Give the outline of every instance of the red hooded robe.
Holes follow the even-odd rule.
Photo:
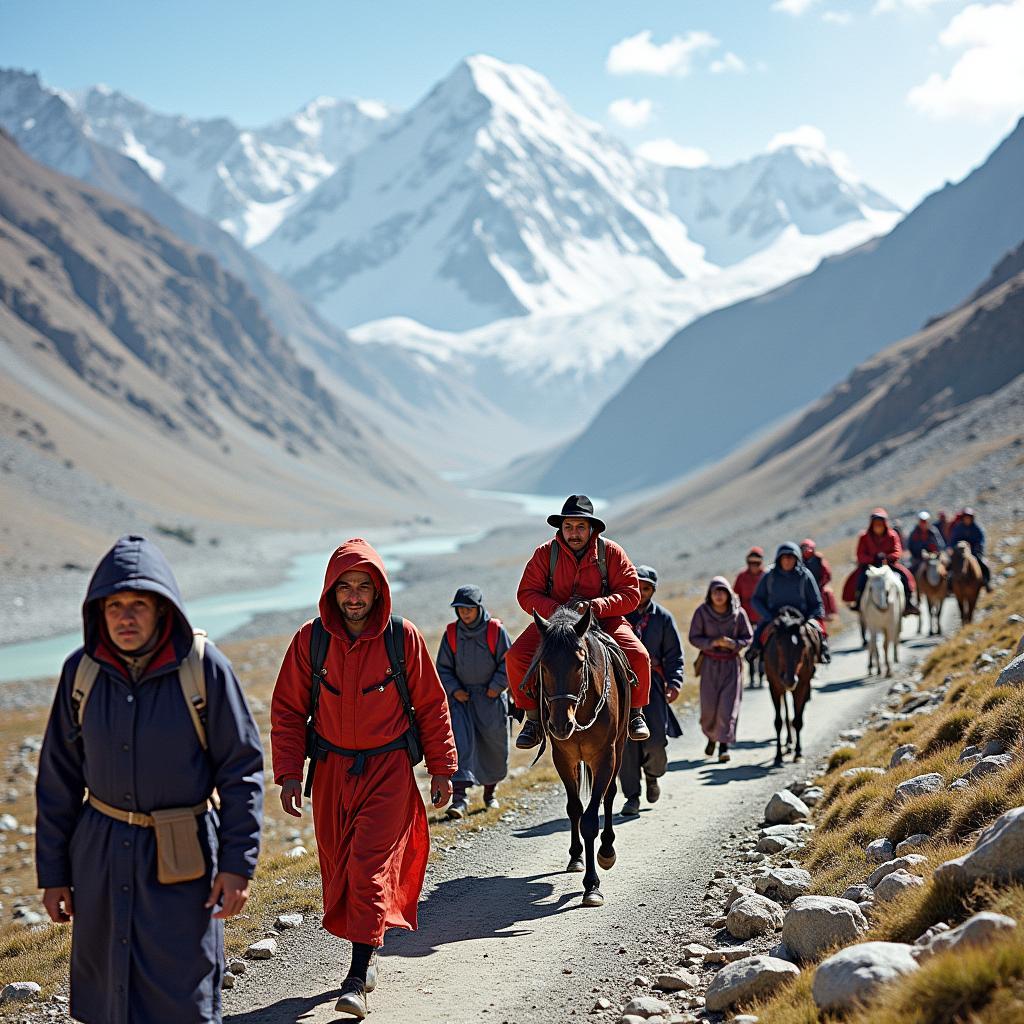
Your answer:
[[[367,757],[362,775],[348,774],[354,759],[331,753],[317,768],[311,797],[323,884],[324,928],[345,939],[380,946],[387,927],[416,929],[417,907],[430,850],[426,812],[405,750]],[[329,561],[319,605],[320,617],[331,636],[315,724],[318,734],[333,745],[352,750],[376,748],[398,739],[409,725],[394,683],[379,687],[391,669],[382,634],[392,612],[390,588],[381,558],[365,540],[351,539],[339,547]],[[308,622],[294,635],[279,673],[271,705],[271,740],[275,781],[301,780],[305,755],[305,725],[310,703],[311,668],[309,654],[312,623]],[[409,691],[415,709],[428,772],[434,775],[454,776],[457,762],[446,696],[420,632],[406,620],[403,638]],[[377,589],[377,598],[365,631],[353,641],[348,635],[333,592],[339,577],[350,570],[369,573]]]

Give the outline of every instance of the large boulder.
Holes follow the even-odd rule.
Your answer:
[[[738,898],[731,906],[726,919],[726,928],[730,935],[738,939],[743,940],[771,933],[782,928],[784,918],[782,908],[772,900],[760,895],[755,894]]]
[[[923,887],[925,883],[924,879],[903,869],[898,869],[886,875],[877,885],[874,890],[876,899],[881,902],[888,902],[897,898],[909,889]]]
[[[897,785],[895,791],[895,797],[897,804],[901,804],[920,796],[942,791],[945,787],[943,776],[938,773],[929,773],[916,776]]]
[[[806,870],[798,868],[773,868],[755,880],[755,889],[759,894],[778,900],[789,902],[808,892],[811,884],[811,876]]]
[[[1003,753],[984,757],[975,764],[964,778],[974,782],[987,775],[994,774],[1009,768],[1013,762],[1013,756],[1007,753]]]
[[[981,912],[974,915],[956,928],[938,933],[922,946],[916,954],[919,961],[923,961],[936,954],[949,950],[984,945],[990,942],[998,935],[1017,927],[1017,923],[1012,917],[992,912]]]
[[[888,838],[882,837],[871,841],[865,848],[865,852],[868,860],[878,864],[884,863],[892,859],[894,855],[894,846]]]
[[[962,856],[946,862],[936,869],[935,879],[947,883],[960,884],[983,878],[998,881],[1024,880],[1024,807],[1017,807],[1005,813],[983,832],[970,852]]]
[[[912,947],[904,943],[868,942],[847,947],[837,952],[822,962],[815,971],[812,992],[816,1004],[820,1009],[844,1011],[869,1000],[880,985],[918,970],[918,964],[911,952]]]
[[[847,944],[856,940],[868,927],[866,919],[857,904],[851,900],[823,896],[808,895],[797,898],[785,916],[782,934],[782,941],[786,948],[800,960],[810,960],[815,959],[833,946]]]
[[[749,887],[740,885],[733,886],[728,895],[723,909],[723,913],[728,913],[734,903],[739,899],[746,896],[756,895],[755,890]]]
[[[931,839],[930,835],[922,833],[917,833],[908,837],[897,845],[894,852],[897,857],[903,856],[927,844]]]
[[[767,824],[789,824],[804,821],[810,816],[810,809],[802,800],[787,790],[774,793],[765,809],[764,817]]]
[[[1020,653],[1008,664],[1007,664],[1000,673],[996,681],[996,686],[1009,686],[1020,687],[1024,686],[1024,653]],[[1024,637],[1021,642],[1024,643]]]
[[[927,863],[927,857],[920,854],[908,854],[889,861],[879,866],[867,879],[867,885],[874,889],[885,876],[897,870],[904,869],[908,870],[915,868],[919,865]]]
[[[715,976],[706,992],[706,1006],[709,1011],[721,1012],[736,1004],[749,1002],[756,999],[769,997],[784,985],[789,983],[799,975],[799,968],[790,962],[767,955],[757,955],[736,961],[723,967]]]

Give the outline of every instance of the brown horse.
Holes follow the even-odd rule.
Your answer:
[[[781,741],[782,714],[784,710],[787,736],[785,752],[793,751],[793,763],[802,762],[801,735],[804,708],[811,695],[811,683],[820,649],[820,642],[817,629],[796,609],[786,607],[781,610],[770,626],[771,631],[764,648],[764,660],[771,695],[775,710],[775,725],[777,744],[775,766],[783,765],[783,749]],[[792,695],[793,713],[791,722],[787,695]]]
[[[942,605],[949,591],[948,569],[942,553],[925,551],[922,556],[915,573],[921,608],[927,603],[929,614],[929,636],[942,636],[941,615]],[[923,612],[919,617],[918,635],[922,634],[924,617]]]
[[[951,587],[960,611],[962,623],[971,623],[983,582],[983,576],[980,565],[972,552],[970,545],[967,541],[959,541],[956,546],[953,553],[950,567]]]
[[[551,740],[553,761],[567,793],[567,812],[571,826],[568,872],[585,871],[583,906],[600,906],[604,902],[596,865],[608,871],[615,863],[613,804],[628,724],[628,668],[611,638],[601,632],[589,607],[582,616],[569,605],[557,609],[547,621],[535,611],[533,616],[542,638],[535,661],[543,730]],[[595,843],[599,830],[599,812],[604,803],[604,826],[595,865]]]

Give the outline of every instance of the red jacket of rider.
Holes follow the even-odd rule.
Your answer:
[[[764,573],[763,569],[755,573],[749,569],[744,569],[737,575],[733,587],[734,592],[739,599],[742,607],[747,614],[752,625],[758,624],[760,618],[754,609],[751,600],[754,592]]]
[[[874,565],[878,554],[884,555],[888,564],[892,565],[898,561],[902,553],[902,545],[899,535],[895,529],[887,525],[885,531],[879,535],[869,528],[861,534],[858,540],[856,555],[858,565]]]

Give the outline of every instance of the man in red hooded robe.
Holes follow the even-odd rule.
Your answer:
[[[376,955],[388,927],[416,929],[417,907],[429,854],[428,826],[424,804],[416,785],[408,745],[410,722],[387,650],[386,633],[391,627],[392,596],[381,557],[365,540],[353,539],[342,544],[330,559],[319,604],[320,619],[329,639],[313,726],[321,753],[312,786],[312,804],[323,886],[324,929],[353,943],[351,968],[343,983],[336,1010],[360,1019],[366,1015],[366,993],[376,985]],[[300,627],[287,650],[275,687],[271,712],[274,773],[285,812],[299,817],[303,800],[302,777],[311,696],[313,620]],[[393,636],[404,652],[405,678],[436,807],[450,800],[457,759],[445,693],[421,634],[409,621]]]

